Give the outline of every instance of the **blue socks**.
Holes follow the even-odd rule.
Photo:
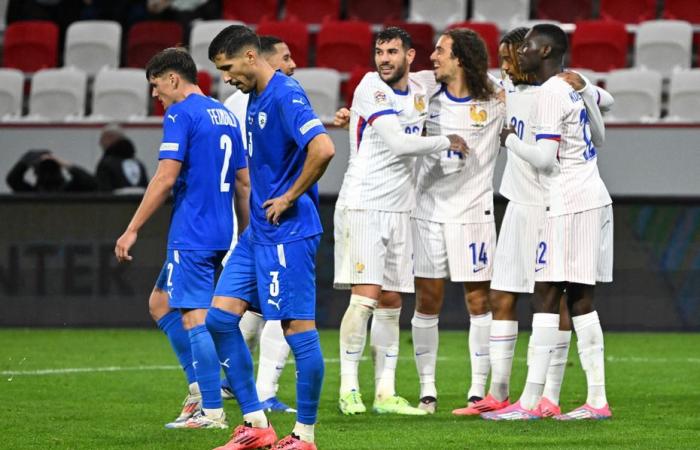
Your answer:
[[[320,345],[319,335],[316,329],[291,335],[285,337],[295,357],[297,373],[297,421],[306,425],[313,425],[316,421],[325,367]]]
[[[158,327],[166,334],[175,353],[187,377],[188,385],[197,381],[193,365],[191,345],[188,333],[184,328],[181,314],[179,310],[173,310],[157,321]]]
[[[220,366],[213,340],[205,325],[199,325],[189,330],[190,343],[192,350],[193,366],[194,364],[197,379],[202,397],[202,407],[208,409],[222,408],[223,404],[221,394],[221,385],[219,376],[220,370]]]
[[[212,337],[225,374],[239,404],[243,414],[262,410],[257,394],[254,377],[253,361],[240,329],[239,325],[241,316],[213,307],[207,312],[206,325]]]

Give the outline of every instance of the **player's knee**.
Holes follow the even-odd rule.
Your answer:
[[[164,316],[169,313],[171,309],[168,300],[168,296],[166,292],[159,289],[154,289],[150,295],[148,305],[149,309],[149,313],[153,320],[157,322],[159,320]]]
[[[491,310],[492,311],[494,320],[512,320],[516,314],[516,296],[510,293],[492,290],[489,294],[489,302]]]
[[[210,308],[205,318],[204,323],[211,334],[215,334],[233,331],[237,329],[240,331],[240,321],[241,317],[235,314],[216,308]]]
[[[402,301],[400,293],[397,292],[383,291],[379,297],[378,306],[381,308],[400,308],[402,305]]]
[[[488,313],[491,310],[490,307],[488,292],[488,288],[483,288],[479,287],[481,288],[469,290],[466,296],[468,310],[471,315],[480,315]]]

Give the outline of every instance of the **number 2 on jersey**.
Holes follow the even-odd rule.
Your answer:
[[[231,138],[227,135],[223,134],[220,139],[220,149],[224,151],[225,153],[223,164],[220,176],[220,192],[230,192],[230,183],[226,182],[230,162],[230,158],[232,154],[232,146],[233,146]]]

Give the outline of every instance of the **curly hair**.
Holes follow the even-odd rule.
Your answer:
[[[525,27],[518,27],[505,34],[500,41],[499,45],[506,45],[508,53],[512,63],[514,75],[512,80],[514,84],[532,84],[534,80],[533,74],[524,74],[520,68],[517,55],[517,51],[524,41],[524,38],[529,29]]]
[[[488,54],[483,39],[475,32],[469,29],[459,28],[446,31],[443,34],[452,38],[452,53],[454,57],[458,59],[464,72],[468,90],[471,96],[476,99],[485,100],[491,97],[494,93],[494,88],[490,82],[487,74],[488,66]]]

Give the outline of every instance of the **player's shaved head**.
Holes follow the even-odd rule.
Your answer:
[[[563,58],[568,49],[568,40],[564,31],[556,25],[552,24],[537,24],[531,29],[531,33],[538,36],[538,38],[546,40],[546,45],[550,46],[551,50],[550,54],[552,58]]]
[[[222,54],[229,58],[234,57],[243,50],[251,47],[259,53],[261,50],[261,45],[259,37],[249,28],[241,25],[231,25],[222,30],[211,42],[208,49],[208,56],[211,61],[214,61],[217,55]]]

